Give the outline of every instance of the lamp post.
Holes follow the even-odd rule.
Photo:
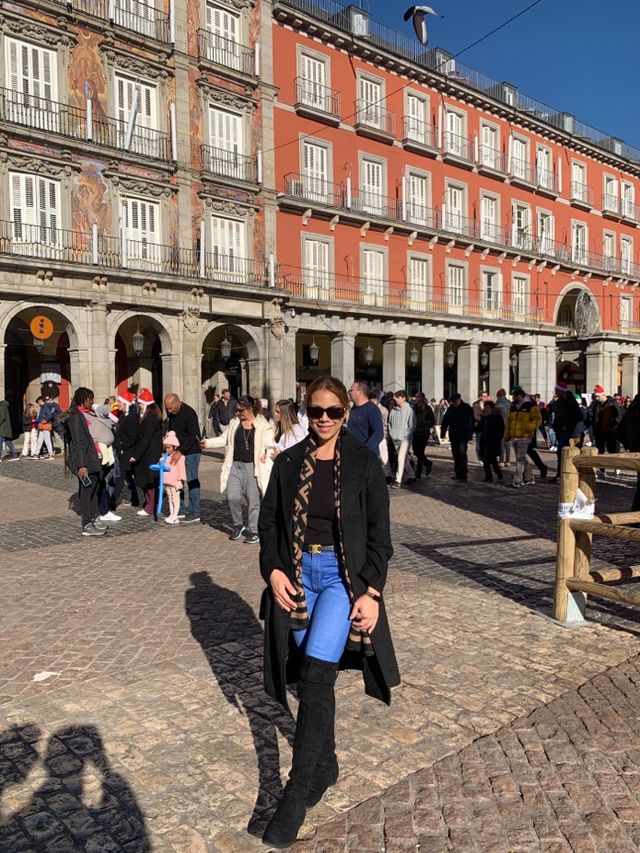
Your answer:
[[[369,366],[373,363],[374,351],[370,344],[368,340],[367,346],[364,351],[364,355],[365,363]]]
[[[225,329],[225,335],[224,339],[220,342],[220,352],[222,359],[226,361],[230,357],[231,353],[232,346],[227,336],[227,333]]]
[[[136,357],[140,358],[142,354],[144,349],[145,337],[140,331],[138,323],[136,332],[132,336],[131,340],[133,351]]]
[[[315,337],[313,337],[311,345],[309,347],[309,356],[313,365],[317,364],[319,357],[319,348],[315,341]]]
[[[449,399],[455,390],[454,385],[456,384],[454,381],[454,367],[456,359],[456,351],[451,347],[447,352],[445,356],[445,361],[447,369],[445,373],[446,377],[446,395]]]
[[[512,387],[518,384],[518,365],[519,361],[518,354],[514,351],[511,355],[509,361],[511,369],[512,375]]]
[[[415,367],[418,363],[419,357],[419,353],[414,343],[413,347],[409,354],[409,359],[411,366]]]

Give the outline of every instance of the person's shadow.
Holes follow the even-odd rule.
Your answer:
[[[191,624],[191,633],[201,646],[211,669],[227,701],[240,712],[246,714],[250,726],[258,763],[258,796],[247,828],[249,834],[260,836],[266,823],[266,817],[276,805],[282,790],[279,767],[278,730],[292,746],[295,726],[293,717],[263,692],[262,665],[256,667],[256,646],[261,647],[263,634],[262,628],[251,607],[236,593],[214,583],[207,572],[201,571],[190,575],[192,586],[186,592],[186,612]],[[226,651],[222,644],[235,643],[243,644],[251,654]]]
[[[40,838],[37,849],[63,849],[68,852],[85,850],[89,841],[98,849],[108,850],[118,844],[132,853],[151,853],[151,846],[143,814],[131,789],[123,777],[113,770],[106,755],[101,737],[94,725],[74,725],[57,730],[49,739],[43,758],[47,777],[23,809],[5,816],[1,801],[3,787],[23,783],[38,760],[35,744],[40,732],[33,726],[13,727],[0,735],[0,853],[30,849],[26,845],[33,844],[33,834]],[[54,802],[55,810],[49,810],[49,804]],[[24,833],[27,826],[31,834]],[[84,802],[89,796],[91,803]]]

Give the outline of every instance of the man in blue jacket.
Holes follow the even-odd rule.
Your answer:
[[[350,411],[346,429],[375,453],[379,456],[379,446],[384,436],[382,416],[377,405],[370,401],[368,397],[369,390],[367,384],[362,381],[354,381],[349,389],[349,397],[354,404]]]
[[[472,407],[463,401],[460,393],[455,392],[450,399],[450,405],[443,418],[441,426],[441,436],[443,440],[449,431],[452,456],[454,461],[455,479],[461,481],[466,481],[468,474],[468,443],[473,436],[474,424],[474,416]]]

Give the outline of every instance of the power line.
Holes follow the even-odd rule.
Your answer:
[[[481,43],[525,14],[540,4],[545,0],[533,0],[535,1],[470,44],[464,47],[456,53],[441,62],[434,70],[438,71],[441,66],[454,59]],[[330,129],[329,127],[322,127],[315,131],[288,140],[262,152],[263,154],[272,153],[280,149],[307,139],[316,137]],[[368,105],[373,106],[383,103],[384,101],[414,84],[411,81],[401,86]],[[342,117],[340,121],[356,116],[358,112],[353,112]]]

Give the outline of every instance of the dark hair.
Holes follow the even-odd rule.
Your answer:
[[[490,400],[484,402],[484,404],[483,404],[485,408],[489,407],[491,410],[495,409],[495,405],[494,401]]]
[[[259,398],[255,398],[250,395],[242,395],[237,399],[236,404],[248,409],[251,409],[255,417],[256,416],[262,413],[262,404]]]
[[[407,400],[407,394],[406,390],[402,389],[399,390],[394,392],[393,395],[395,397],[402,397]]]
[[[73,396],[73,400],[72,404],[76,406],[82,405],[87,399],[95,399],[94,393],[91,389],[84,387],[78,387]]]
[[[155,416],[158,421],[163,421],[163,416],[161,408],[155,403],[148,404],[142,417],[142,421],[143,421],[150,417]]]
[[[339,379],[330,375],[325,375],[317,378],[311,382],[307,389],[306,396],[306,401],[307,407],[312,404],[312,398],[313,394],[319,391],[326,390],[334,394],[339,400],[346,413],[349,409],[350,403],[346,387]]]
[[[293,432],[293,426],[299,423],[294,401],[290,398],[279,400],[276,404],[276,408],[280,409],[280,421],[276,424],[275,435],[275,442],[279,441],[282,435]]]

